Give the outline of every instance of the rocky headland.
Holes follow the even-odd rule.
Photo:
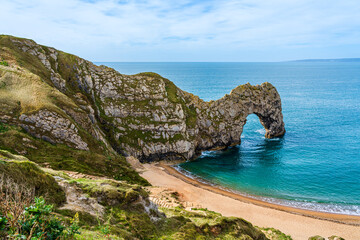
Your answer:
[[[163,160],[178,160],[183,161],[195,158],[204,150],[219,149],[234,145],[240,144],[243,127],[249,114],[256,114],[266,131],[266,138],[282,136],[285,132],[280,97],[275,87],[268,83],[255,86],[248,84],[238,86],[219,100],[206,102],[197,97],[178,88],[170,81],[154,73],[142,73],[130,76],[122,74],[109,67],[96,65],[79,57],[65,53],[49,47],[38,45],[34,41],[7,36],[0,36],[1,58],[7,61],[10,66],[0,66],[0,93],[0,120],[5,123],[19,126],[33,136],[54,144],[65,144],[70,147],[81,150],[90,150],[97,141],[123,155],[136,157],[143,162]]]

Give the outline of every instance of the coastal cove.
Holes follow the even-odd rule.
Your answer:
[[[183,181],[192,185],[206,190],[218,194],[243,202],[286,212],[299,215],[313,218],[317,219],[330,221],[343,224],[355,226],[360,227],[360,216],[356,216],[343,214],[329,213],[317,211],[313,211],[284,205],[270,202],[255,196],[245,195],[220,186],[213,185],[205,182],[201,179],[196,179],[183,174],[173,166],[164,164],[159,165],[166,173],[175,177]]]
[[[134,166],[137,170],[141,172],[141,176],[148,180],[152,185],[178,192],[180,198],[184,205],[206,208],[220,213],[225,216],[234,217],[241,217],[260,227],[266,227],[271,226],[284,232],[291,235],[292,239],[297,240],[308,239],[308,236],[321,235],[323,236],[340,235],[346,239],[357,239],[360,234],[360,228],[358,225],[360,222],[360,218],[355,216],[322,213],[303,210],[276,205],[244,197],[200,182],[181,174],[167,163],[154,163]]]
[[[242,133],[242,144],[226,151],[210,152],[204,154],[196,160],[181,164],[181,168],[211,183],[251,195],[255,195],[267,198],[273,202],[280,199],[291,206],[315,211],[332,212],[342,214],[359,215],[360,175],[360,145],[358,119],[360,112],[360,63],[356,62],[339,63],[335,62],[285,62],[281,63],[102,63],[126,74],[132,74],[142,71],[154,71],[171,80],[184,90],[195,94],[208,101],[220,98],[238,85],[246,83],[257,84],[267,81],[275,85],[281,95],[285,125],[287,132],[284,138],[268,140],[264,138],[264,129],[255,115],[250,115]]]

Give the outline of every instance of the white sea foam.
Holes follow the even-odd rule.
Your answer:
[[[254,132],[256,132],[263,135],[266,133],[265,129],[261,128],[263,129],[259,129]]]
[[[201,155],[206,157],[207,156],[212,156],[214,153],[214,151],[205,151],[201,153]]]
[[[193,179],[205,184],[216,187],[223,190],[251,198],[260,200],[275,204],[291,207],[307,210],[330,213],[351,215],[360,216],[360,206],[358,205],[343,204],[337,203],[321,203],[313,201],[293,200],[278,199],[278,198],[259,196],[253,195],[246,193],[237,191],[208,181],[182,168],[178,165],[173,166],[177,171],[186,176]]]

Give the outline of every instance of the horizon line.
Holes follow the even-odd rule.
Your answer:
[[[99,61],[97,60],[92,62],[97,63],[115,63],[113,62],[122,63],[272,63],[293,62],[298,62],[325,61],[345,61],[349,62],[354,61],[360,61],[360,57],[356,58],[316,58],[298,59],[292,60],[272,61]]]

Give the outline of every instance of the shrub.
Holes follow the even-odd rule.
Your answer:
[[[8,62],[3,60],[4,61],[0,61],[0,65],[9,66]]]
[[[1,122],[0,123],[0,134],[1,132],[5,132],[9,129],[6,127],[6,125]],[[0,87],[1,89],[1,85]]]
[[[65,228],[57,219],[52,217],[51,214],[53,207],[52,205],[46,205],[44,198],[35,198],[35,204],[25,208],[24,214],[23,215],[23,219],[19,221],[20,225],[20,229],[19,234],[20,238],[26,237],[31,239],[31,237],[35,237],[38,239],[57,239],[62,235]]]
[[[34,196],[34,189],[26,187],[28,186],[18,184],[11,179],[3,176],[5,175],[0,175],[0,213],[1,221],[0,225],[3,227],[0,227],[1,230],[5,229],[6,225],[10,231],[20,228],[19,221],[24,211],[26,206],[30,205],[33,200]]]
[[[7,218],[3,217],[0,216],[0,231],[4,230],[6,226],[8,221]],[[1,212],[0,214],[1,216]]]
[[[10,179],[5,179],[3,175],[0,179],[0,237],[6,237],[12,239],[50,240],[61,239],[73,239],[75,234],[79,234],[78,214],[75,214],[74,218],[70,221],[71,225],[67,227],[63,223],[62,221],[53,215],[53,205],[47,205],[43,197],[33,198],[34,191],[24,185],[18,184]]]
[[[24,157],[19,155],[15,155],[8,152],[0,149],[0,159],[6,159],[0,166],[0,177],[2,173],[6,177],[17,183],[21,183],[26,186],[31,186],[31,189],[35,189],[35,194],[33,197],[43,196],[48,203],[58,206],[65,202],[66,198],[65,194],[63,190],[58,184],[53,177],[46,173],[35,164]],[[2,138],[4,134],[0,134],[0,142]],[[31,201],[32,202],[34,198],[32,198]]]

